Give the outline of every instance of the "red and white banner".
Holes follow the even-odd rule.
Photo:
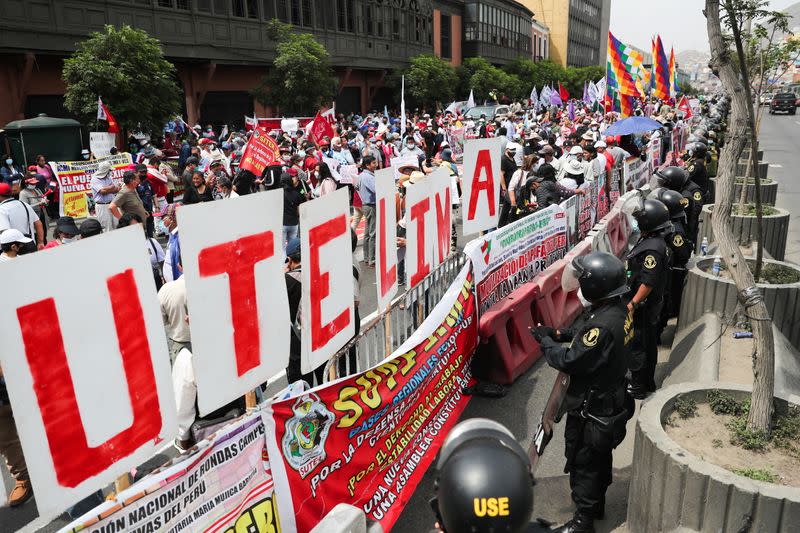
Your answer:
[[[415,184],[406,186],[406,250],[405,263],[409,289],[413,288],[448,256],[450,244],[451,216],[450,177],[446,169],[439,168],[433,173],[428,175]]]
[[[390,530],[433,460],[446,435],[468,403],[461,389],[471,384],[470,359],[477,345],[477,329],[471,269],[466,264],[458,277],[417,331],[384,362],[366,371],[270,405],[264,411],[268,450],[275,483],[282,529],[288,532],[308,532],[336,505],[344,502],[364,510],[368,519],[378,521],[386,532]]]
[[[343,188],[330,194],[300,205],[301,253],[303,267],[301,272],[302,286],[301,309],[302,324],[301,355],[301,371],[305,374],[326,363],[355,333],[354,296],[354,281],[351,258],[351,240],[349,196],[347,189]]]
[[[325,138],[332,139],[335,135],[335,131],[333,126],[334,122],[333,120],[329,120],[330,116],[330,112],[325,116],[320,112],[318,112],[311,124],[309,130],[309,137],[315,144],[319,144]]]
[[[51,280],[53,272],[70,272],[70,283],[11,283],[4,289],[0,317],[0,358],[18,430],[41,517],[50,518],[154,456],[158,449],[175,437],[177,425],[167,346],[148,253],[143,245],[141,227],[130,227],[6,262],[3,267],[8,280]]]
[[[499,216],[501,167],[501,156],[502,142],[500,138],[476,139],[466,140],[464,146],[464,160],[462,180],[462,196],[461,203],[463,211],[463,235],[469,235],[497,227]]]
[[[376,170],[375,177],[376,205],[377,214],[376,227],[376,282],[378,310],[383,310],[387,308],[398,291],[398,268],[396,188],[394,178],[394,170],[390,168]]]
[[[242,197],[229,201],[208,202],[182,207],[179,214],[181,223],[181,251],[187,292],[199,296],[188,299],[191,333],[200,413],[205,415],[246,394],[286,368],[288,361],[290,337],[289,307],[284,276],[284,258],[282,253],[283,191],[277,190]]]
[[[262,175],[266,167],[280,161],[280,153],[279,148],[275,140],[269,135],[267,130],[261,127],[257,127],[254,131],[243,152],[239,166],[241,169],[249,171],[258,176]]]

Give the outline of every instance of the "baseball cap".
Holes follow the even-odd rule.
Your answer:
[[[11,196],[12,192],[11,187],[8,183],[3,182],[1,183],[0,184],[0,196]]]
[[[24,236],[19,230],[12,228],[3,232],[0,236],[0,244],[21,243],[25,244],[32,242],[32,239]]]
[[[600,140],[598,140],[594,145],[595,148],[606,148],[607,146],[607,145],[604,141]]]
[[[170,216],[174,217],[177,209],[179,207],[182,205],[179,201],[171,204],[167,204],[163,206],[160,212],[154,213],[153,217],[159,217]]]
[[[288,240],[286,248],[286,256],[295,260],[299,260],[301,255],[301,243],[300,238],[294,237]]]
[[[102,226],[98,220],[93,218],[89,218],[82,223],[80,227],[80,232],[81,238],[86,238],[97,235],[101,234],[103,230]]]
[[[57,231],[71,235],[78,235],[80,232],[74,221],[73,217],[69,216],[63,216],[58,219],[56,225],[56,229]]]

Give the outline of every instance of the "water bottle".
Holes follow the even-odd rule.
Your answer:
[[[721,271],[721,258],[719,257],[715,257],[714,260],[712,267],[712,274],[715,276],[719,276]]]
[[[702,256],[706,256],[708,251],[708,239],[707,237],[703,237],[700,248],[700,251]]]
[[[744,338],[753,338],[753,333],[751,332],[737,332],[733,333],[733,338],[737,339]]]

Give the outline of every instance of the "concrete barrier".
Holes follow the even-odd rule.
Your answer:
[[[778,214],[762,217],[763,225],[763,246],[772,257],[780,261],[784,259],[790,219],[790,214],[786,209],[776,208]],[[758,234],[756,230],[756,216],[749,216],[730,215],[734,237],[738,239],[739,244],[746,245],[755,240]],[[703,207],[700,217],[700,222],[695,252],[699,252],[703,237],[707,237],[709,243],[714,242],[712,222],[712,211],[713,205],[708,204]]]
[[[383,533],[383,529],[379,523],[372,522],[368,525],[365,514],[361,509],[348,504],[340,503],[333,508],[311,531],[311,533]]]
[[[705,402],[707,391],[713,388],[724,390],[740,400],[750,395],[751,387],[728,383],[685,383],[660,390],[642,404],[637,422],[628,503],[627,526],[631,533],[648,533],[656,531],[692,530],[706,532],[733,532],[788,533],[797,531],[800,520],[800,489],[761,482],[742,477],[701,459],[688,452],[669,438],[663,428],[666,418],[674,409],[674,401],[678,396]]]
[[[750,165],[749,161],[744,161],[740,159],[737,164],[736,171],[736,176],[744,176],[749,174],[749,169]],[[763,179],[767,177],[769,168],[769,162],[758,162],[757,165],[757,170],[759,177]]]
[[[761,191],[762,203],[774,206],[776,202],[778,189],[778,183],[767,178],[768,182],[762,182]],[[752,181],[747,185],[746,202],[755,203],[755,185]],[[734,193],[734,201],[737,203],[741,195],[743,183],[736,183]],[[716,178],[710,178],[710,189],[713,199],[715,196],[716,182]],[[744,180],[743,176],[735,179],[740,179]]]

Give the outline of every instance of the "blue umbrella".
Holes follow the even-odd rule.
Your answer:
[[[642,116],[634,116],[619,121],[613,124],[603,132],[603,135],[610,136],[624,135],[648,132],[662,128],[662,124],[650,118]]]

